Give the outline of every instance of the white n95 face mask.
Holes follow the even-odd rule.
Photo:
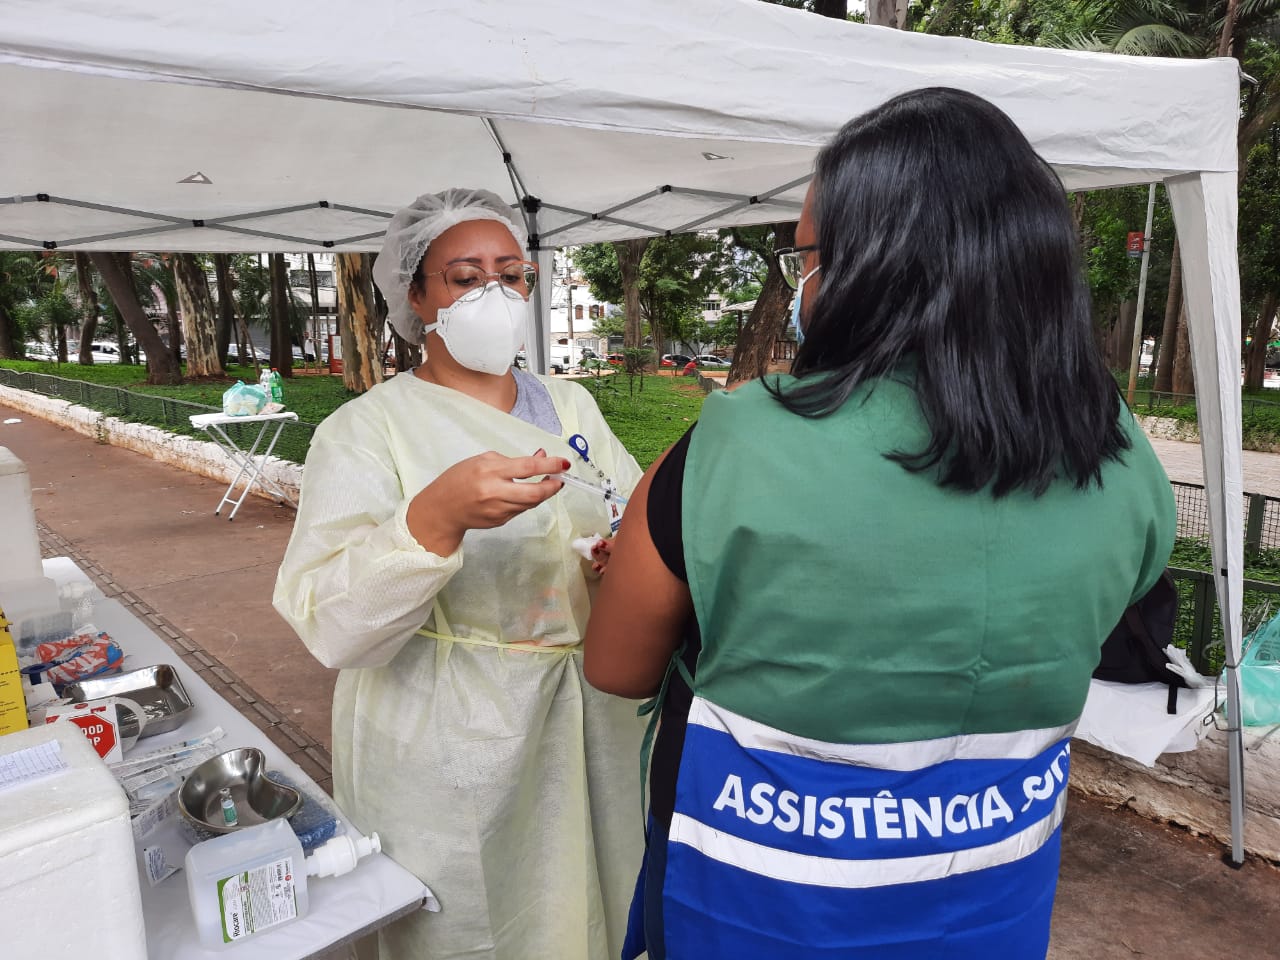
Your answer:
[[[435,330],[454,359],[465,368],[490,375],[502,375],[509,370],[524,340],[529,306],[527,301],[504,292],[498,282],[490,282],[479,297],[457,301],[449,307],[438,309],[436,323],[424,328],[427,333]]]

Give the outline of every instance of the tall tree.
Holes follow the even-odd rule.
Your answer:
[[[81,365],[92,365],[94,361],[92,343],[95,337],[100,308],[97,292],[93,282],[92,266],[87,253],[77,251],[74,255],[74,261],[81,312],[81,325],[78,361]]]
[[[25,352],[23,327],[19,320],[19,309],[23,304],[40,298],[52,283],[52,278],[42,268],[42,257],[33,251],[0,251],[0,358],[21,358]]]
[[[750,244],[764,254],[768,264],[767,273],[754,307],[739,333],[728,380],[730,384],[758,378],[766,373],[773,360],[774,345],[784,332],[789,321],[789,309],[792,292],[785,282],[772,250],[795,245],[795,223],[776,223],[767,233],[750,235],[742,231],[737,232],[738,242]]]
[[[335,255],[339,333],[341,337],[344,386],[354,392],[364,392],[383,380],[383,372],[379,331],[381,325],[375,300],[372,280],[371,257],[357,253],[340,253]]]
[[[144,278],[152,288],[159,290],[167,319],[168,349],[176,363],[181,367],[183,350],[183,334],[181,320],[178,311],[178,295],[172,257],[161,253],[158,258],[145,262]]]
[[[1175,348],[1179,334],[1178,330],[1179,318],[1182,314],[1182,275],[1179,245],[1175,236],[1170,268],[1170,276],[1164,318],[1160,340],[1160,352],[1153,389],[1159,392],[1171,392],[1174,388],[1174,366],[1177,352]]]
[[[230,254],[218,253],[213,255],[218,312],[217,329],[217,349],[220,362],[225,366],[229,353],[232,338],[237,335],[237,327]],[[246,363],[245,344],[237,343],[237,357],[239,363]]]
[[[182,372],[177,360],[168,349],[143,310],[135,284],[131,255],[126,253],[109,253],[91,252],[88,257],[102,278],[119,314],[147,356],[147,383],[159,385],[175,385],[182,383]]]
[[[206,272],[201,262],[191,253],[173,254],[172,265],[187,354],[187,377],[223,377],[224,372],[218,348],[217,322]]]
[[[628,345],[642,345],[646,324],[656,352],[661,353],[665,342],[672,340],[688,340],[689,329],[700,317],[701,305],[718,281],[718,242],[708,234],[683,234],[607,244],[586,244],[575,249],[574,273],[587,280],[594,297],[605,302],[627,302],[629,291],[634,297],[635,308],[623,309],[631,339],[623,341]],[[639,249],[639,256],[631,276],[630,260]],[[634,288],[627,290],[633,279]]]
[[[318,366],[321,356],[319,322],[320,309],[318,289],[318,280],[315,265],[314,253],[307,253],[306,257],[309,289],[311,301],[311,314],[310,337],[312,344],[312,354]]]
[[[650,242],[650,238],[638,238],[614,243],[622,283],[624,315],[626,319],[624,339],[624,348],[629,351],[639,350],[643,344],[640,289],[639,285],[641,261]],[[629,366],[634,365],[635,360],[628,360]],[[633,352],[629,357],[637,356]]]
[[[269,255],[270,305],[270,365],[283,377],[292,377],[291,304],[292,296],[288,283],[287,269],[283,254],[275,253]]]

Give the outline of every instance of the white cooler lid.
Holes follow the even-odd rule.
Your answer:
[[[8,786],[0,786],[0,860],[14,851],[79,832],[98,823],[128,815],[128,801],[123,789],[77,727],[60,723],[41,726],[0,736],[0,764],[8,757],[30,748],[57,741],[60,756],[67,769]]]

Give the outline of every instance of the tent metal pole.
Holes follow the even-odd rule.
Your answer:
[[[1242,734],[1238,667],[1231,667],[1228,672],[1227,685],[1228,691],[1229,759],[1229,793],[1231,805],[1231,862],[1237,866],[1244,863],[1243,831],[1244,821],[1243,738]]]
[[[1140,274],[1131,350],[1127,398],[1127,404],[1131,409],[1133,405],[1141,353],[1144,304],[1148,274],[1149,257],[1152,238],[1152,226],[1156,187],[1154,182],[1149,185],[1149,194],[1143,238],[1143,251],[1141,261]]]
[[[542,203],[537,198],[525,196],[521,201],[529,227],[529,250],[539,266],[538,277],[533,293],[531,315],[528,322],[525,348],[526,360],[533,372],[546,376],[549,369],[548,356],[550,297],[550,286],[554,269],[554,248],[543,250],[538,232],[538,213]]]

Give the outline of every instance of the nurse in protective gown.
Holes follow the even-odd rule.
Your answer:
[[[333,702],[334,797],[359,827],[380,832],[386,852],[430,886],[443,907],[439,914],[418,913],[378,933],[381,960],[599,960],[620,955],[631,888],[642,856],[637,755],[642,730],[633,704],[595,691],[583,680],[579,648],[606,551],[587,562],[572,551],[572,540],[608,533],[616,501],[546,476],[564,471],[627,495],[641,472],[608,428],[590,394],[574,382],[536,377],[511,366],[524,338],[536,266],[524,258],[524,230],[510,206],[491,193],[456,189],[423,196],[393,218],[373,273],[397,330],[407,341],[425,344],[425,362],[344,405],[319,425],[308,455],[298,517],[275,587],[274,605],[321,663],[340,670]]]

